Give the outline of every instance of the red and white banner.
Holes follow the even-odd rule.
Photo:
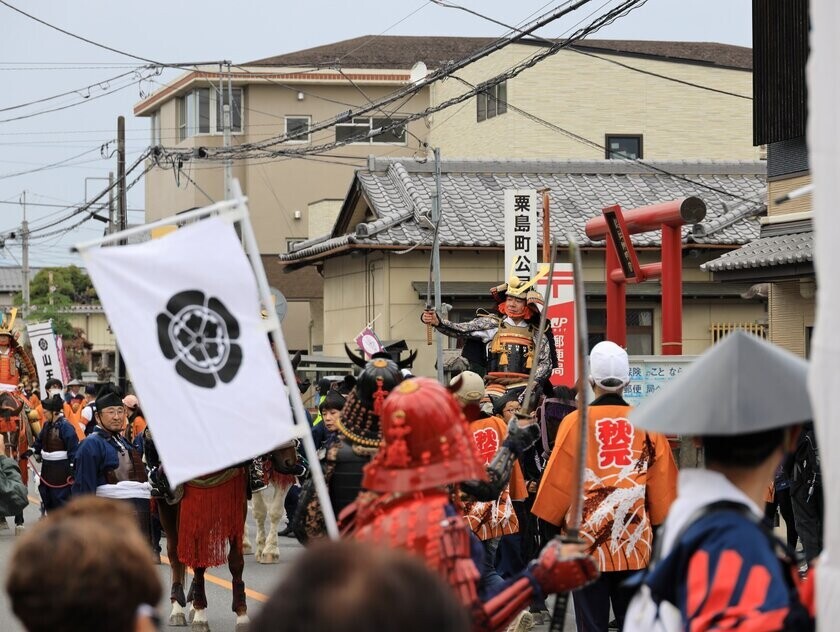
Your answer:
[[[552,384],[574,387],[576,379],[575,306],[572,264],[568,263],[555,263],[547,310],[547,322],[550,322],[558,360],[558,366],[553,370],[551,378]],[[534,289],[544,296],[546,279],[539,280]]]
[[[368,326],[359,333],[355,339],[357,345],[366,355],[369,359],[374,354],[379,352],[386,351],[376,333]]]

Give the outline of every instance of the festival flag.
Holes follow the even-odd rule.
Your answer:
[[[89,273],[111,325],[172,486],[246,460],[290,440],[294,431],[289,402],[260,314],[259,295],[255,277],[232,225],[216,217],[191,224],[163,237],[136,245],[85,249],[82,253]]]
[[[61,363],[56,339],[51,320],[44,322],[27,324],[27,333],[38,375],[38,382],[42,399],[46,398],[46,383],[49,379],[56,378],[65,382],[61,369]]]
[[[385,349],[377,335],[369,325],[359,333],[355,339],[357,346],[369,357],[373,356],[376,353],[385,351]]]

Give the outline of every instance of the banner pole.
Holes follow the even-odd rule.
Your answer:
[[[255,235],[248,213],[244,213],[240,219],[245,250],[251,262],[256,278],[261,300],[268,314],[267,325],[272,336],[286,385],[288,386],[296,425],[306,430],[300,433],[306,455],[309,461],[310,471],[320,503],[328,535],[333,540],[339,539],[339,534],[327,487],[305,412],[286,344],[277,315],[271,307],[272,303],[268,282],[259,252]],[[238,179],[233,179],[232,190],[234,199],[242,200],[242,194]]]

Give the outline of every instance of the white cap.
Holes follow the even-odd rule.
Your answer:
[[[457,383],[459,387],[453,394],[464,404],[478,403],[485,395],[485,387],[483,378],[475,372],[469,371],[463,371],[450,381],[450,386],[454,387]]]
[[[590,354],[590,378],[597,385],[606,390],[616,392],[621,391],[629,381],[629,360],[627,352],[616,344],[610,341],[602,341],[594,346]]]

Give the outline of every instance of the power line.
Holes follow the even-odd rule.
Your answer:
[[[81,153],[68,158],[33,169],[4,174],[0,174],[0,180],[38,172],[50,169],[64,165],[74,160],[93,152],[101,149],[101,146],[84,151]]]
[[[347,57],[360,50],[375,40],[391,30],[417,13],[423,9],[435,0],[427,0],[421,4],[421,5],[399,20],[381,32],[368,38],[357,47],[345,53],[337,60],[337,64],[339,64]]]
[[[39,203],[26,201],[26,207],[37,207],[52,208],[67,209],[72,208],[72,205],[63,204]],[[5,201],[0,201],[0,204],[11,205],[18,205],[22,204],[18,201],[11,201],[7,200]],[[130,212],[145,212],[145,209],[125,209]]]
[[[505,104],[507,108],[529,119],[588,147],[600,150],[606,154],[608,150],[604,145],[575,133],[549,121],[509,103],[508,101],[494,97],[499,102]],[[617,153],[611,153],[617,159],[626,160],[649,168],[654,171],[734,199],[749,203],[755,203],[756,200],[742,196],[708,184],[672,172],[640,159],[632,159]],[[475,85],[453,74],[453,78],[475,89]]]
[[[352,109],[310,126],[310,133],[332,127],[355,116],[360,116],[397,101],[407,96],[414,95],[429,85],[468,65],[520,40],[532,32],[591,2],[593,0],[567,0],[559,8],[534,20],[517,34],[507,38],[500,38],[457,61],[445,65],[411,85],[395,91],[391,94],[377,100],[374,105],[361,106],[357,111]],[[286,133],[257,143],[248,143],[241,146],[250,150],[260,150],[279,144],[290,138]]]
[[[345,139],[306,148],[269,151],[257,154],[247,152],[278,144],[274,141],[270,143],[253,143],[240,145],[248,151],[208,149],[208,159],[224,159],[226,154],[257,156],[297,156],[305,154],[316,154],[352,143],[362,141],[389,132],[410,122],[430,115],[463,102],[475,95],[518,75],[549,57],[570,46],[576,41],[592,33],[626,15],[634,9],[645,4],[648,0],[625,0],[621,4],[597,18],[585,27],[580,29],[566,40],[562,40],[534,54],[505,71],[483,82],[475,88],[438,104],[399,119],[399,123],[392,123]],[[445,76],[450,76],[464,64],[458,62],[447,67]],[[376,102],[380,107],[384,101],[393,102],[393,97]],[[319,125],[316,129],[323,129],[326,125]],[[374,106],[368,106],[365,110],[369,111]],[[411,94],[410,89],[403,92]]]
[[[80,88],[20,104],[0,108],[0,112],[4,112],[54,100],[61,97],[76,94],[85,98],[89,98],[80,93],[98,87],[105,90],[108,88],[102,88],[103,83],[108,87],[111,81],[115,81],[129,75],[135,74],[131,71],[105,79],[105,80],[93,83]]]

